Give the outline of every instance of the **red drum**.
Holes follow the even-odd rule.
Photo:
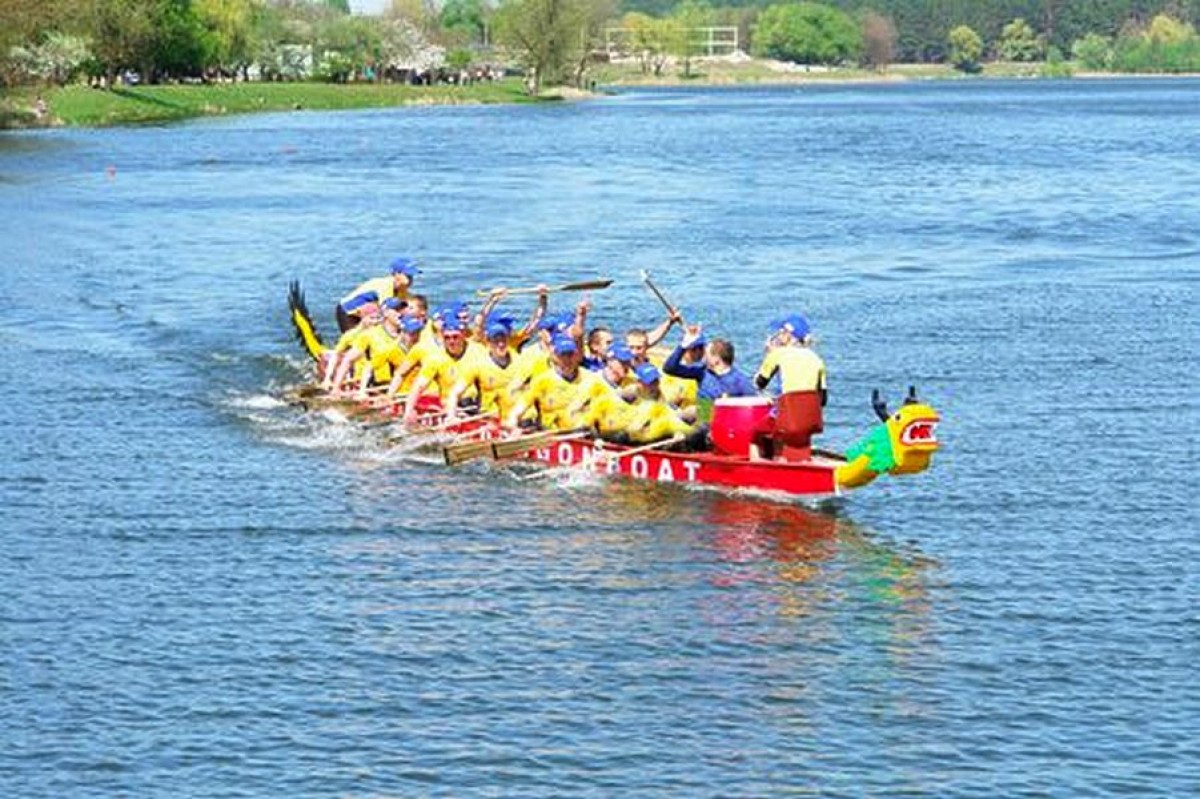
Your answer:
[[[771,423],[772,400],[762,397],[738,397],[736,398],[720,398],[714,400],[710,432],[714,447],[719,453],[740,457],[748,457],[750,446],[755,436],[771,429]]]

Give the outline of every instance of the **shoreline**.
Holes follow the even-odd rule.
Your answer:
[[[64,127],[95,128],[130,125],[163,124],[199,118],[261,112],[323,111],[412,106],[531,104],[574,100],[579,93],[547,91],[537,98],[526,95],[520,79],[511,79],[465,86],[450,85],[416,86],[401,84],[260,83],[172,84],[121,87],[109,90],[77,85],[50,88],[28,87],[0,91],[0,130],[42,129]],[[47,114],[40,120],[33,109],[39,95],[46,102]]]
[[[1061,76],[1043,76],[1040,63],[987,65],[982,74],[966,75],[943,65],[896,65],[884,72],[856,69],[806,68],[761,61],[739,63],[699,61],[694,76],[685,79],[674,72],[659,76],[643,75],[633,64],[603,65],[595,70],[595,92],[565,87],[548,88],[539,97],[528,97],[519,78],[465,86],[444,85],[285,83],[170,84],[99,89],[78,85],[48,88],[28,87],[0,90],[0,132],[64,127],[89,128],[171,123],[206,117],[268,112],[323,111],[414,106],[469,105],[518,105],[580,101],[600,98],[617,91],[644,88],[716,88],[725,89],[831,85],[890,85],[921,81],[1096,79],[1128,80],[1197,78],[1198,74],[1128,73],[1077,71]],[[33,109],[39,95],[45,99],[48,111],[45,119],[38,119]]]

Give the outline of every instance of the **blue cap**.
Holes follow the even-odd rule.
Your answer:
[[[417,266],[416,261],[410,258],[401,256],[395,259],[391,264],[391,272],[393,275],[402,274],[411,278],[423,272]]]
[[[419,333],[424,327],[424,322],[415,317],[404,317],[400,323],[401,330],[406,333]]]
[[[342,304],[342,308],[347,314],[357,310],[366,304],[378,302],[378,293],[374,291],[368,291],[357,295],[349,299]]]
[[[439,308],[434,314],[434,318],[441,320],[455,318],[464,310],[468,309],[468,303],[461,301],[455,301]]]
[[[622,344],[614,344],[606,354],[606,359],[615,359],[628,365],[634,361],[634,356],[631,350],[626,346]]]
[[[558,331],[570,326],[573,321],[573,318],[569,321],[564,322],[564,317],[560,314],[546,314],[539,322],[537,326],[539,330],[545,330]]]
[[[566,336],[556,336],[553,340],[553,351],[555,355],[563,355],[578,353],[578,348],[573,338]]]
[[[489,339],[511,335],[511,326],[499,320],[491,320],[486,323],[485,328],[485,336]]]
[[[485,324],[498,324],[503,325],[511,329],[515,325],[515,320],[513,317],[496,313],[491,313],[486,317]]]
[[[636,368],[635,373],[637,378],[642,384],[649,385],[659,381],[660,377],[659,370],[653,365],[649,363],[643,363]]]
[[[807,321],[803,315],[797,314],[793,314],[776,321],[772,323],[771,328],[772,332],[775,333],[786,331],[798,338],[802,338],[808,334],[809,330],[809,326]]]
[[[465,324],[455,316],[451,316],[442,320],[442,330],[443,334],[453,332],[463,332],[466,328]]]
[[[387,309],[396,310],[400,310],[407,306],[407,301],[395,297],[389,297],[383,301],[382,306]]]

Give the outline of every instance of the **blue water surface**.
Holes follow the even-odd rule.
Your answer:
[[[556,106],[421,108],[231,117],[161,127],[9,133],[0,138],[0,372],[5,390],[0,413],[0,795],[16,797],[448,796],[1186,796],[1200,794],[1200,592],[1196,502],[1200,233],[1200,81],[1185,79],[634,91],[598,101]],[[593,295],[595,318],[620,329],[657,323],[663,311],[637,280],[646,268],[690,317],[735,340],[742,365],[755,367],[768,320],[792,310],[809,315],[831,374],[824,445],[845,448],[871,426],[870,388],[899,400],[910,383],[943,414],[942,448],[929,474],[877,482],[834,507],[585,478],[521,481],[507,468],[444,468],[433,451],[388,445],[383,433],[280,401],[307,371],[287,324],[286,286],[298,278],[326,335],[335,299],[402,253],[425,260],[421,286],[440,302],[489,286],[613,277],[614,288]]]

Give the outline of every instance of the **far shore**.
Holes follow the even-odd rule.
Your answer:
[[[418,105],[517,104],[584,100],[600,96],[605,90],[644,87],[746,87],[784,85],[888,84],[915,81],[1014,79],[1061,77],[1096,79],[1196,77],[1192,75],[1101,73],[1066,69],[1050,73],[1042,63],[1010,63],[986,64],[981,72],[970,76],[945,65],[917,64],[890,65],[886,70],[810,67],[758,59],[695,59],[686,78],[676,63],[656,74],[631,61],[596,65],[590,80],[601,93],[564,87],[548,87],[537,97],[528,96],[519,77],[464,86],[448,85],[420,86],[363,83],[335,84],[310,82],[270,83],[171,84],[121,87],[111,91],[78,85],[62,87],[24,87],[0,90],[0,130],[45,127],[95,127],[166,123],[201,117],[247,113],[396,107]],[[36,113],[38,97],[44,102],[44,113]]]

